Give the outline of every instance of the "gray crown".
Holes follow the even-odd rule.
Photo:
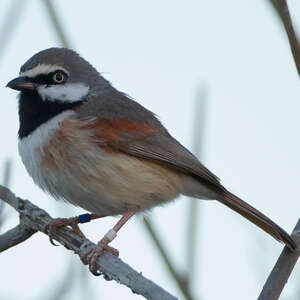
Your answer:
[[[50,48],[39,52],[33,56],[27,61],[23,64],[20,70],[22,73],[27,71],[35,67],[40,64],[51,65],[56,65],[61,67],[65,69],[69,72],[69,82],[79,82],[87,84],[90,88],[90,96],[97,95],[104,92],[107,88],[111,87],[109,81],[102,77],[98,71],[88,62],[79,55],[79,54],[72,50],[65,48]]]

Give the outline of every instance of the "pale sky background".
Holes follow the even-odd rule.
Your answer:
[[[300,216],[299,176],[300,166],[299,118],[300,106],[300,91],[299,80],[286,37],[281,25],[266,0],[152,1],[131,0],[123,1],[66,1],[53,1],[73,47],[117,87],[157,114],[164,124],[177,139],[190,149],[192,145],[194,114],[197,90],[206,85],[208,100],[203,163],[220,178],[226,187],[263,212],[290,232]],[[201,218],[198,223],[201,238],[197,246],[197,261],[193,290],[197,299],[256,299],[283,246],[219,203],[201,201]],[[16,92],[5,88],[7,82],[18,75],[20,66],[36,52],[49,47],[60,45],[41,1],[28,1],[17,27],[0,56],[0,95],[1,99],[0,122],[1,134],[0,167],[7,157],[13,158],[13,177],[11,188],[20,197],[27,198],[57,217],[71,216],[83,212],[79,209],[71,209],[64,204],[56,202],[38,189],[27,174],[17,153],[17,138],[18,122]],[[89,275],[87,283],[91,294],[83,296],[79,290],[80,270],[87,272],[76,257],[63,248],[50,245],[45,235],[37,234],[26,242],[0,254],[0,299],[46,299],[62,279],[70,261],[74,267],[75,288],[64,299],[142,299],[123,286]],[[112,245],[120,249],[120,257],[127,263],[178,297],[182,296],[165,269],[160,258],[140,223],[138,217],[124,227]],[[187,199],[181,198],[165,207],[155,209],[150,215],[173,259],[184,272],[186,263],[185,246]],[[83,231],[95,242],[117,221],[113,218],[106,218],[82,226]],[[286,299],[295,299],[293,295],[299,285],[300,269],[296,268],[284,292]],[[300,1],[294,0],[288,2],[296,24],[300,25]],[[8,219],[1,231],[9,229],[17,223],[17,215],[13,210],[5,209]],[[0,30],[11,0],[2,0],[0,6]]]

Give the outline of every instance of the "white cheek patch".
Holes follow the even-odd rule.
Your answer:
[[[37,88],[37,90],[39,94],[42,98],[44,100],[52,101],[71,102],[75,102],[80,101],[85,97],[88,95],[89,90],[89,86],[86,85],[81,83],[64,83],[66,84],[46,86],[48,85],[42,85]]]
[[[38,64],[38,65],[31,69],[24,72],[20,72],[20,74],[19,75],[23,77],[24,76],[32,78],[42,74],[46,75],[52,72],[60,70],[64,71],[65,73],[69,75],[69,72],[62,67],[57,65]]]

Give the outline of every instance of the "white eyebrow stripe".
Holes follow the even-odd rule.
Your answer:
[[[38,64],[38,65],[31,69],[24,72],[20,72],[20,74],[18,75],[23,76],[30,77],[32,78],[37,76],[43,74],[47,75],[48,74],[55,71],[60,70],[64,71],[68,76],[69,74],[69,72],[62,67],[57,65],[42,64]]]

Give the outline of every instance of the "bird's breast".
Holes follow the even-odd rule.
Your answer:
[[[92,212],[99,214],[114,215],[121,214],[131,209],[144,210],[176,198],[182,192],[182,174],[152,162],[131,156],[115,151],[107,151],[93,131],[92,126],[86,126],[85,122],[72,117],[74,112],[66,111],[37,128],[32,134],[20,140],[19,147],[19,152],[28,172],[37,185],[57,199],[62,199],[72,203]]]
[[[42,161],[45,154],[45,150],[47,146],[55,136],[60,126],[61,122],[70,117],[74,115],[74,111],[68,110],[61,113],[55,117],[44,123],[39,126],[26,137],[20,138],[18,146],[19,153],[21,157],[22,161],[26,168],[26,169],[37,185],[39,185],[43,190],[47,190],[47,180],[51,173],[47,174],[42,167]]]

